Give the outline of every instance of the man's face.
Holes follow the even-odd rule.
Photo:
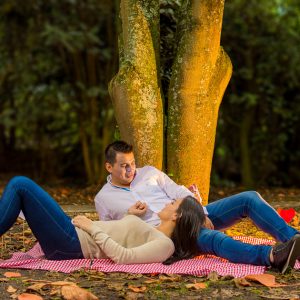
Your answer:
[[[115,163],[112,166],[110,163],[106,163],[106,167],[107,171],[111,174],[113,184],[119,186],[129,186],[133,179],[135,174],[136,168],[135,162],[134,155],[131,151],[131,153],[123,153],[117,152],[116,159]]]

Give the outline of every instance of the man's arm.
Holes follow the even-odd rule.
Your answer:
[[[183,198],[190,195],[190,196],[194,196],[192,192],[188,189],[185,186],[176,184],[173,180],[164,173],[160,171],[159,170],[158,183],[159,185],[169,197],[169,198],[174,199],[176,199]]]
[[[176,199],[183,198],[187,196],[191,196],[197,199],[201,204],[202,200],[199,192],[197,188],[197,191],[198,195],[196,195],[191,191],[187,188],[185,186],[176,184],[173,180],[164,173],[160,171],[159,172],[158,183],[159,185],[171,199]],[[203,206],[204,212],[207,216],[208,214],[207,209]],[[195,187],[195,185],[192,186]]]
[[[109,211],[104,204],[103,198],[102,200],[101,198],[101,194],[99,192],[94,199],[96,211],[98,213],[99,219],[99,220],[106,221],[112,220],[110,215]]]

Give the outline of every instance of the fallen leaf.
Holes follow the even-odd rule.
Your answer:
[[[98,300],[98,297],[97,297],[93,294],[90,292],[75,285],[75,286],[69,285],[62,286],[61,293],[64,299],[67,300]]]
[[[249,275],[245,276],[245,279],[258,282],[265,286],[270,287],[278,287],[285,286],[287,285],[276,283],[275,280],[275,276],[270,274],[252,274],[254,275]]]
[[[8,278],[12,278],[21,277],[23,276],[18,272],[5,272],[3,275]]]
[[[187,284],[185,285],[187,289],[197,289],[195,290],[202,289],[207,288],[207,287],[206,283],[198,282],[199,283]]]
[[[18,290],[17,289],[10,285],[11,286],[7,286],[9,287],[5,290],[9,293],[14,293]]]
[[[107,287],[112,290],[118,291],[122,291],[124,287],[125,283],[126,282],[112,282],[108,284]]]
[[[157,283],[161,282],[157,279],[149,279],[145,281],[142,283],[148,284]]]
[[[250,282],[249,282],[244,278],[234,278],[233,280],[236,286],[236,287],[240,288],[241,287],[245,287],[252,286]]]
[[[36,291],[36,292],[40,292],[44,286],[49,285],[49,283],[36,283],[32,285],[27,287],[27,290]]]
[[[167,276],[163,275],[160,275],[159,278],[160,281],[169,282],[180,281],[181,277],[179,275],[175,275],[171,274]]]
[[[128,288],[129,289],[136,293],[141,293],[146,291],[147,287],[145,286],[138,287],[138,286],[129,285]]]
[[[57,281],[53,282],[49,282],[48,284],[52,285],[53,286],[75,286],[77,287],[76,283],[72,282],[64,281]]]
[[[141,274],[134,274],[128,273],[130,274],[126,274],[124,277],[124,279],[133,280],[138,279],[144,276]]]
[[[143,294],[139,293],[135,293],[135,292],[128,291],[125,296],[125,300],[135,300],[143,298]]]
[[[218,281],[219,279],[219,274],[218,276],[217,272],[213,271],[209,273],[207,277],[208,279],[209,280],[213,282]]]
[[[42,300],[44,299],[40,296],[33,294],[27,293],[23,293],[19,295],[17,299],[20,300]]]

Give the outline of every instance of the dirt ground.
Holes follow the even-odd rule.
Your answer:
[[[204,277],[157,274],[150,275],[117,273],[105,273],[83,270],[68,274],[36,270],[16,270],[0,269],[0,299],[24,299],[19,294],[28,293],[42,297],[37,299],[94,299],[86,295],[79,297],[80,293],[69,298],[66,294],[62,295],[61,285],[65,284],[75,284],[86,292],[90,292],[100,299],[224,299],[300,299],[300,271],[293,270],[284,276],[270,270],[268,273],[274,275],[277,282],[285,286],[270,288],[251,281],[246,282],[230,277],[220,277],[214,272]],[[18,221],[6,236],[1,237],[1,258],[8,258],[14,251],[26,251],[36,242],[24,221]],[[76,205],[91,204],[98,188],[94,186],[83,189],[81,188],[54,185],[44,187],[60,204]],[[294,207],[300,213],[299,205],[300,189],[283,189],[260,189],[261,194],[276,207]],[[268,237],[260,232],[248,219],[228,230],[230,235],[248,235],[260,237]],[[238,192],[243,189],[212,189],[211,196],[212,201]],[[2,192],[5,181],[0,179],[0,195]],[[7,276],[7,272],[16,272],[18,277]],[[74,285],[71,287],[75,291]]]

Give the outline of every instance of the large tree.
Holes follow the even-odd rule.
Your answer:
[[[226,88],[231,76],[232,66],[229,58],[220,45],[224,0],[183,0],[180,6],[180,20],[177,25],[176,55],[174,59],[168,92],[163,95],[161,87],[160,68],[160,43],[159,0],[121,0],[121,31],[119,37],[120,45],[119,49],[120,63],[119,72],[112,80],[110,84],[110,93],[114,106],[116,118],[120,129],[121,137],[134,145],[138,166],[150,164],[160,169],[164,167],[174,180],[181,184],[188,185],[192,183],[198,184],[204,201],[207,202],[209,190],[210,176],[219,106]]]

